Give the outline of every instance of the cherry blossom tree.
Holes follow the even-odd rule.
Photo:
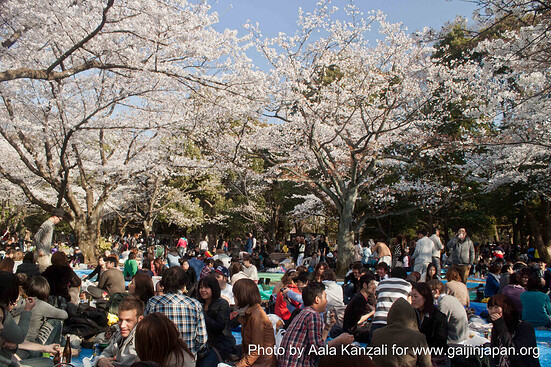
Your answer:
[[[509,187],[517,193],[518,202],[512,204],[520,207],[527,217],[535,243],[542,257],[549,260],[551,247],[551,164],[551,126],[550,122],[551,104],[549,93],[551,89],[549,45],[551,41],[549,34],[551,5],[547,2],[535,1],[511,1],[490,0],[479,2],[481,9],[479,13],[480,30],[474,52],[484,56],[478,63],[481,72],[474,74],[483,78],[468,78],[471,87],[486,101],[480,116],[488,122],[488,129],[470,140],[471,147],[469,157],[466,167],[485,185],[487,192],[502,187]]]
[[[339,225],[337,243],[339,250],[339,266],[342,271],[353,259],[352,249],[354,232],[359,230],[367,218],[379,215],[378,204],[393,200],[391,185],[399,181],[406,183],[407,177],[394,176],[397,167],[413,164],[416,157],[424,152],[432,132],[439,122],[431,118],[438,106],[430,106],[435,90],[449,79],[448,68],[431,60],[432,49],[418,42],[399,24],[389,24],[381,13],[362,14],[352,5],[339,10],[346,13],[347,20],[336,20],[333,14],[339,11],[327,2],[322,2],[313,14],[299,14],[299,30],[293,36],[281,35],[273,39],[264,39],[257,27],[251,26],[260,50],[273,66],[272,74],[277,82],[272,90],[274,102],[268,114],[282,122],[269,125],[257,140],[277,163],[276,169],[283,171],[288,179],[297,181],[305,186],[323,202],[333,206],[339,217]],[[372,45],[367,39],[373,27],[378,29],[380,39]]]
[[[157,148],[173,140],[176,133],[185,141],[187,133],[204,138],[210,127],[230,121],[238,121],[240,115],[251,115],[256,107],[248,102],[263,89],[243,52],[235,32],[216,32],[211,25],[218,20],[205,4],[192,5],[184,1],[97,0],[93,1],[8,1],[0,3],[2,18],[0,60],[0,145],[5,158],[0,165],[0,174],[9,182],[20,189],[31,203],[47,210],[66,205],[77,240],[88,259],[94,258],[103,210],[107,202],[132,187],[129,181],[167,162]],[[193,128],[200,122],[199,117],[210,109],[219,111],[199,129]]]

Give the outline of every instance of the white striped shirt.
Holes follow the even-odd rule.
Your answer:
[[[412,285],[408,282],[400,278],[389,278],[380,282],[376,290],[377,296],[377,300],[376,309],[372,324],[382,324],[386,325],[387,321],[387,315],[393,303],[399,298],[403,298],[407,300],[407,298],[412,289]]]

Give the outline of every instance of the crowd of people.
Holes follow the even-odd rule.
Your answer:
[[[463,228],[444,246],[437,231],[418,230],[418,240],[410,244],[400,235],[389,246],[382,241],[355,245],[355,259],[342,283],[337,279],[334,260],[338,254],[331,250],[323,236],[308,238],[297,236],[293,241],[290,259],[277,263],[249,235],[240,249],[222,244],[215,251],[201,244],[192,248],[184,236],[168,247],[137,241],[126,242],[103,253],[93,271],[81,279],[72,266],[85,263],[82,254],[75,245],[69,255],[51,245],[53,228],[65,215],[57,209],[34,237],[32,246],[26,253],[15,244],[7,244],[0,265],[0,366],[14,365],[45,367],[54,363],[42,353],[57,354],[66,334],[77,336],[82,345],[97,343],[93,365],[100,367],[137,367],[216,366],[220,363],[238,366],[333,366],[339,363],[367,366],[434,366],[469,365],[470,361],[450,356],[447,348],[460,346],[469,338],[470,296],[466,283],[468,275],[486,276],[483,300],[488,303],[487,320],[493,323],[490,346],[521,348],[536,346],[535,327],[551,327],[551,304],[549,294],[551,273],[537,256],[519,261],[500,245],[477,251]],[[491,366],[540,366],[536,355],[515,353],[491,357]],[[260,291],[270,290],[258,269],[286,269],[280,281],[273,286],[269,300],[262,300]],[[389,346],[399,347],[403,354],[392,350],[368,356],[357,351],[367,345],[379,351]],[[241,331],[241,345],[237,345],[232,329]],[[116,315],[117,321],[109,328],[109,315]],[[435,348],[417,351],[417,347]]]

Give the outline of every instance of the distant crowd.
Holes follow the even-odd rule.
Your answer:
[[[448,355],[447,348],[461,345],[470,338],[469,319],[475,315],[471,307],[471,293],[478,295],[476,301],[487,302],[487,311],[481,316],[493,324],[489,346],[519,348],[536,346],[534,327],[551,327],[551,304],[549,294],[551,272],[535,251],[513,253],[510,246],[475,246],[463,227],[444,245],[436,228],[430,232],[419,230],[415,241],[409,242],[401,235],[388,245],[381,241],[354,245],[354,258],[344,279],[338,279],[335,271],[338,254],[327,242],[326,236],[296,236],[278,249],[290,254],[274,261],[264,243],[258,243],[250,233],[239,247],[221,239],[213,250],[204,240],[193,246],[184,236],[168,245],[134,236],[122,240],[103,253],[94,269],[82,276],[76,275],[86,267],[84,256],[78,246],[71,246],[67,253],[52,246],[53,229],[64,217],[64,212],[58,208],[27,244],[12,241],[3,245],[3,258],[0,262],[0,366],[53,366],[53,361],[42,353],[57,354],[68,335],[82,347],[94,348],[93,366],[102,367],[137,367],[216,366],[220,363],[238,366],[334,366],[338,363],[349,363],[353,366],[431,366],[472,365],[473,359]],[[536,355],[519,353],[490,357],[491,366],[540,366]],[[365,355],[357,350],[368,346],[380,350],[393,345],[404,353],[389,350],[383,355]],[[485,277],[483,286],[468,286],[469,276]],[[271,286],[269,274],[283,273],[281,279]],[[232,329],[241,331],[241,344],[237,345]],[[417,348],[432,347],[432,352],[414,352]],[[336,354],[325,355],[326,348],[335,348]]]

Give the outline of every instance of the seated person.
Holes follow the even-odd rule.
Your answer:
[[[500,279],[499,275],[501,270],[501,266],[497,263],[493,263],[489,268],[489,272],[486,281],[485,292],[484,290],[485,297],[491,297],[497,294],[499,290],[500,286]]]
[[[531,275],[528,280],[525,293],[520,294],[520,298],[522,306],[522,320],[530,323],[534,327],[551,327],[551,302],[549,296],[541,291],[542,287],[541,278]]]
[[[258,282],[258,275],[257,268],[256,266],[252,264],[252,258],[249,254],[245,254],[243,257],[243,271],[247,276],[249,278],[256,282]]]
[[[78,303],[78,288],[81,284],[81,280],[75,272],[70,268],[67,256],[61,250],[52,255],[51,260],[52,264],[45,270],[42,276],[47,279],[50,286],[50,295],[54,298],[63,297],[68,302]]]
[[[123,273],[117,267],[117,261],[116,257],[111,256],[104,258],[106,265],[106,271],[101,274],[99,282],[97,287],[93,286],[88,287],[88,291],[92,297],[97,298],[101,298],[105,295],[113,296],[116,293],[125,293],[125,281]]]
[[[467,339],[469,334],[467,314],[464,307],[457,298],[451,295],[444,293],[444,284],[439,280],[434,279],[427,282],[431,288],[433,296],[437,303],[438,310],[444,314],[448,323],[448,331],[447,344],[456,344]]]
[[[136,259],[136,253],[131,251],[128,255],[128,259],[125,261],[124,265],[124,269],[123,273],[125,280],[131,280],[137,272],[138,270],[138,265]]]
[[[369,330],[364,328],[365,332],[361,332],[360,325],[363,325],[369,318],[373,316],[375,312],[376,300],[374,293],[376,288],[375,278],[373,274],[369,273],[360,276],[359,283],[360,290],[350,301],[346,307],[343,322],[343,331],[354,335],[357,342],[369,342]],[[359,331],[356,333],[353,331]]]
[[[138,360],[135,348],[135,333],[136,325],[143,319],[144,305],[142,301],[132,296],[128,296],[122,300],[119,306],[118,313],[119,321],[116,332],[112,336],[109,345],[104,350],[98,358],[96,364],[97,367],[129,367]]]
[[[38,276],[30,279],[26,286],[26,293],[28,297],[33,297],[37,305],[33,308],[28,331],[25,339],[30,342],[46,345],[59,342],[61,338],[62,321],[67,319],[68,315],[66,311],[56,308],[48,303],[50,288],[48,281],[44,277]],[[43,353],[29,353],[19,350],[18,355],[23,359],[35,357],[41,357]],[[18,315],[23,311],[24,302],[12,311],[13,316]]]
[[[221,294],[221,298],[225,299],[229,304],[231,306],[235,305],[235,302],[233,294],[233,290],[232,286],[228,282],[229,276],[229,272],[227,268],[223,266],[218,266],[214,272],[214,276],[218,282],[220,286]]]

